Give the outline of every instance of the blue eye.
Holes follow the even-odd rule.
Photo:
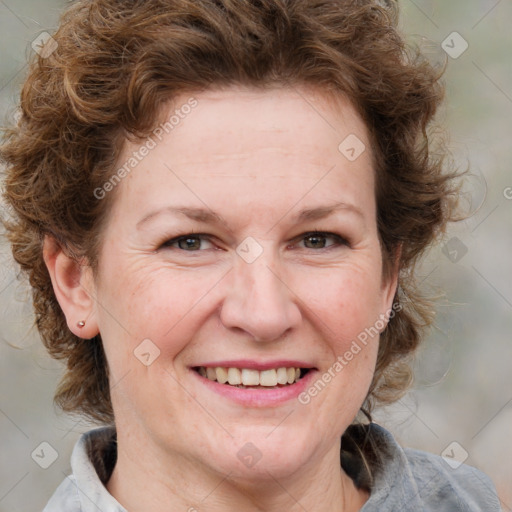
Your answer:
[[[315,249],[326,249],[333,246],[346,245],[350,245],[347,241],[340,236],[332,233],[316,232],[311,232],[302,236],[301,241],[305,241],[306,248]],[[334,242],[327,244],[329,239]],[[309,242],[309,246],[307,245]]]
[[[203,234],[194,234],[190,234],[184,235],[165,242],[161,247],[174,247],[185,251],[192,252],[208,249],[213,247],[213,244],[208,240],[208,236]],[[202,242],[206,242],[210,244],[211,247],[202,247]]]

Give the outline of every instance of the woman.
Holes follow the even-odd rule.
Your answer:
[[[370,421],[374,405],[394,402],[411,381],[407,361],[431,320],[430,305],[414,288],[414,265],[449,220],[455,179],[429,151],[427,132],[443,92],[429,63],[408,55],[396,30],[396,5],[367,0],[251,0],[155,0],[140,2],[95,0],[75,2],[66,12],[50,47],[32,67],[21,98],[22,118],[1,149],[8,170],[4,194],[16,213],[8,228],[15,258],[31,279],[38,329],[51,355],[67,362],[67,371],[55,398],[65,411],[79,411],[106,426],[83,435],[72,454],[73,475],[60,486],[44,511],[279,510],[343,511],[448,510],[500,510],[493,486],[486,476],[465,465],[454,470],[437,456],[400,448],[390,433]]]

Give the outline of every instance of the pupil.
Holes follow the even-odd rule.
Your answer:
[[[311,244],[316,248],[320,247],[321,248],[325,247],[325,239],[323,236],[319,235],[312,235],[306,238],[314,243]]]
[[[199,248],[200,244],[200,242],[199,238],[185,238],[187,239],[182,239],[179,243],[181,249],[195,249]],[[186,244],[184,248],[182,245],[182,243]]]

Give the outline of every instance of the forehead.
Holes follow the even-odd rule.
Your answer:
[[[145,204],[168,203],[177,199],[177,194],[198,206],[217,199],[225,205],[231,193],[237,195],[239,203],[231,197],[229,205],[243,209],[246,202],[253,200],[264,202],[283,202],[287,208],[300,201],[322,196],[327,200],[340,200],[339,193],[359,201],[373,193],[374,185],[372,158],[366,126],[350,102],[342,96],[333,97],[316,90],[303,88],[279,88],[260,90],[241,87],[231,87],[181,95],[160,109],[157,129],[149,138],[154,146],[121,185],[122,193],[132,209],[142,208]],[[120,162],[125,161],[141,147],[140,143],[125,143]]]
[[[181,158],[189,160],[193,153],[198,159],[202,156],[210,158],[227,154],[235,157],[245,151],[266,150],[307,155],[309,161],[319,156],[317,151],[322,151],[326,157],[326,149],[337,150],[341,142],[350,134],[357,136],[362,141],[368,139],[366,126],[352,105],[345,97],[332,95],[313,88],[275,88],[262,90],[238,86],[229,88],[208,90],[194,97],[198,106],[182,119],[174,133],[176,144],[180,146],[180,154],[175,155],[176,162]],[[172,105],[162,109],[163,120],[173,118],[173,112],[180,111],[190,100],[192,95],[182,94],[173,101]],[[187,137],[193,130],[194,144],[182,144]]]

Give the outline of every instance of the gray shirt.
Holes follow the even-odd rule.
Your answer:
[[[388,431],[373,423],[369,425],[352,425],[342,439],[341,465],[359,487],[366,488],[370,491],[370,497],[360,512],[410,512],[414,511],[429,512],[500,512],[501,508],[494,486],[487,476],[474,468],[463,464],[455,469],[442,457],[415,450],[401,448]],[[63,481],[42,512],[127,512],[109,493],[104,485],[108,480],[115,464],[116,456],[116,437],[114,428],[104,427],[87,432],[80,437],[73,451],[71,459],[72,474]],[[357,450],[353,449],[356,445],[370,454],[367,459],[371,468],[371,475],[367,473]]]

